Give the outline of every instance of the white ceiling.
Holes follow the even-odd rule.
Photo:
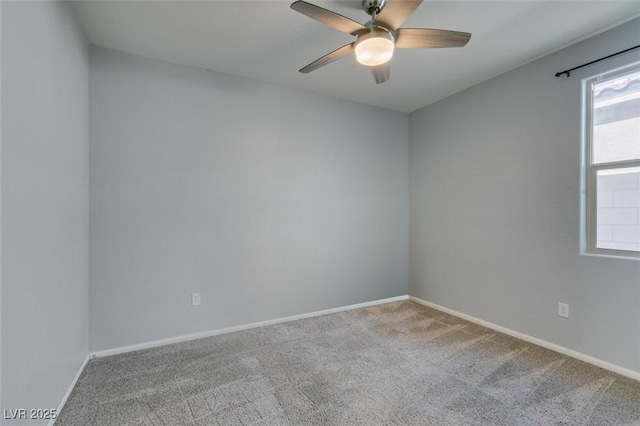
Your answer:
[[[357,64],[353,58],[345,58],[309,74],[300,74],[297,70],[334,49],[352,41],[352,37],[317,22],[290,9],[290,1],[274,0],[251,1],[85,1],[74,3],[80,21],[91,43],[110,48],[176,63],[205,68],[224,73],[404,112],[411,112],[552,51],[640,15],[640,1],[483,1],[425,1],[403,26],[437,28],[471,32],[473,37],[465,48],[421,50],[398,49],[393,59],[390,81],[377,86],[367,69]],[[360,8],[360,0],[311,1],[364,24],[369,16]],[[579,64],[567,63],[567,68]],[[638,41],[630,40],[630,47]]]

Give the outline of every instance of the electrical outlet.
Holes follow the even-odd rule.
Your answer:
[[[569,305],[565,303],[558,303],[558,315],[565,318],[569,318]]]
[[[192,298],[191,300],[192,306],[199,306],[201,303],[201,297],[200,293],[192,293]]]

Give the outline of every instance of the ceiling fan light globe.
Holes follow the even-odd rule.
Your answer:
[[[362,35],[357,40],[355,46],[355,55],[358,62],[363,65],[368,66],[378,66],[386,63],[392,58],[394,51],[394,40],[390,33],[387,31],[377,29]]]

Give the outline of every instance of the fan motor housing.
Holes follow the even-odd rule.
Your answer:
[[[373,15],[375,11],[377,15],[383,8],[386,4],[388,0],[362,0],[362,6],[366,13],[370,14],[368,15]]]

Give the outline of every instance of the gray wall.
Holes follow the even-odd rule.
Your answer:
[[[2,232],[2,221],[2,183],[1,185],[2,177],[1,169],[2,159],[2,104],[1,100],[2,94],[2,46],[2,2],[0,2],[0,409],[4,408],[2,392],[2,364],[2,316],[1,312],[2,306]]]
[[[1,306],[2,408],[56,408],[86,356],[88,349],[88,59],[88,48],[69,4],[49,2],[2,2],[2,60],[1,77],[2,81],[1,234],[2,293]],[[17,421],[21,426],[31,422]]]
[[[640,38],[640,21],[637,20],[488,81],[410,115],[410,199],[411,203],[410,272],[410,294],[459,311],[590,355],[640,372],[640,261],[584,256],[579,254],[580,221],[581,79],[622,64],[640,60],[640,54],[636,52],[600,65],[573,72],[570,78],[555,78],[554,73],[629,47]],[[558,301],[570,303],[571,318],[564,319],[557,316]]]
[[[99,48],[90,49],[90,349],[94,351],[406,294],[408,289],[408,115],[291,90],[221,74],[171,64]],[[190,307],[191,292],[202,293],[202,306]]]

